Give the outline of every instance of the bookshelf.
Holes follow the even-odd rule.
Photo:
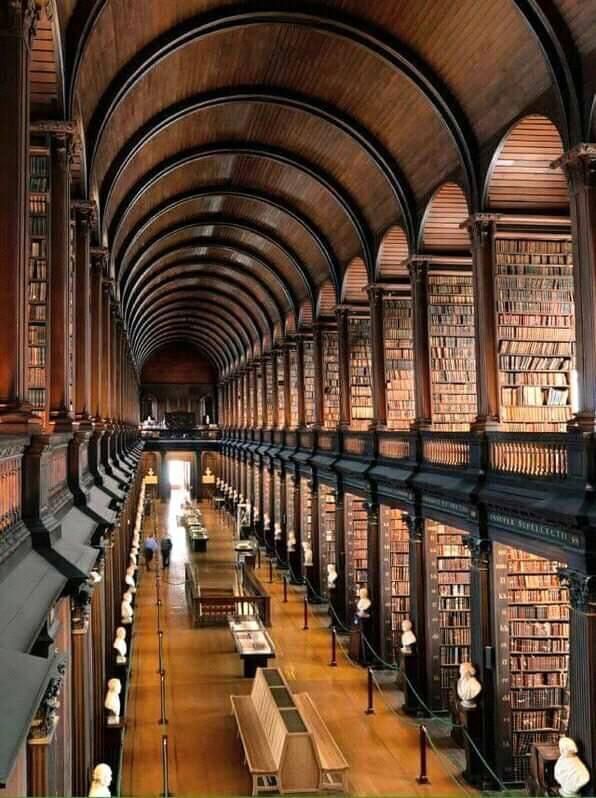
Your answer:
[[[430,273],[428,277],[429,325],[431,367],[432,428],[439,431],[467,431],[477,412],[476,398],[475,347],[473,287],[471,275],[450,273]]]
[[[339,370],[337,334],[335,330],[324,330],[322,334],[323,368],[323,392],[324,414],[323,425],[325,429],[335,429],[339,422]]]
[[[573,371],[575,367],[575,332],[572,243],[566,239],[497,238],[495,244],[498,356],[502,421],[507,431],[540,432],[564,431],[572,414],[573,396]]]
[[[402,621],[410,618],[409,542],[408,529],[404,519],[403,511],[381,504],[380,509],[381,539],[383,568],[382,574],[384,637],[387,657],[392,660],[400,646]]]
[[[75,394],[75,301],[76,279],[76,221],[71,217],[69,228],[69,260],[68,283],[68,403],[69,409],[72,413]]]
[[[557,744],[560,735],[567,732],[569,698],[568,694],[569,602],[568,589],[559,584],[557,572],[562,563],[545,559],[517,548],[497,544],[492,548],[497,587],[495,605],[499,652],[499,685],[503,700],[497,704],[498,724],[502,737],[498,746],[502,779],[510,783],[523,783],[528,775],[530,750],[533,743]]]
[[[273,364],[271,360],[267,360],[265,368],[266,390],[266,427],[272,427],[273,423]]]
[[[296,538],[295,521],[294,493],[295,483],[294,475],[290,473],[286,473],[285,482],[285,500],[286,508],[285,512],[286,524],[286,541],[290,540],[289,539],[290,532],[294,532]]]
[[[47,148],[31,147],[30,154],[29,216],[29,249],[27,294],[28,302],[27,327],[27,397],[35,412],[46,422],[48,418],[48,308],[49,296],[48,269],[50,226],[50,154]]]
[[[358,597],[356,592],[362,587],[366,587],[368,583],[368,517],[365,505],[365,500],[350,493],[346,493],[344,499],[347,571],[347,593],[350,598],[349,609],[350,615],[354,609]]]
[[[349,315],[348,322],[349,370],[351,418],[351,428],[359,430],[367,430],[372,422],[374,414],[372,391],[372,375],[370,329],[370,318],[361,316]]]
[[[262,474],[263,509],[263,523],[271,529],[271,475],[268,466],[264,463]]]
[[[300,483],[301,517],[301,542],[309,542],[312,546],[312,500],[311,491],[309,487],[309,479],[301,476]]]
[[[261,487],[261,469],[259,464],[255,461],[253,468],[254,496],[254,517],[256,521],[260,520],[260,506],[259,502]]]
[[[425,536],[427,549],[428,577],[426,585],[429,629],[427,634],[428,648],[428,661],[431,673],[430,694],[431,708],[437,710],[449,710],[454,708],[455,685],[459,676],[458,668],[461,663],[470,659],[470,553],[463,543],[464,531],[427,519]]]
[[[273,499],[274,521],[277,528],[281,528],[282,524],[282,514],[281,491],[281,473],[279,470],[274,468],[272,477],[273,485]]]
[[[321,589],[324,596],[328,597],[327,566],[331,564],[337,565],[336,554],[336,501],[334,491],[328,486],[320,483],[319,488],[319,524],[320,546],[321,570]]]
[[[386,402],[387,424],[390,429],[407,430],[415,416],[414,393],[412,306],[411,299],[385,297],[383,307],[385,379],[386,383]]]
[[[283,428],[285,424],[285,358],[283,352],[278,352],[275,356],[277,360],[277,425],[279,428]]]
[[[297,349],[294,345],[289,352],[289,376],[290,398],[290,428],[295,429],[298,425],[298,394],[300,387],[298,383]]]
[[[263,426],[263,395],[262,391],[263,369],[261,365],[258,365],[255,372],[256,400],[256,411],[257,415],[256,422],[256,426],[259,427]]]
[[[303,387],[304,393],[304,422],[307,427],[312,426],[315,422],[315,376],[314,353],[314,344],[312,339],[305,339],[303,345],[303,377],[304,383]]]

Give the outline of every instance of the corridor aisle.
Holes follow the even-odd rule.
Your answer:
[[[241,665],[227,628],[190,629],[184,591],[184,564],[190,555],[199,563],[202,585],[229,587],[233,578],[232,528],[228,518],[203,502],[202,509],[210,537],[207,554],[189,555],[184,530],[175,524],[181,494],[174,492],[169,506],[159,507],[160,524],[167,525],[174,542],[171,568],[161,578],[163,605],[168,726],[160,726],[156,589],[155,571],[143,574],[138,594],[132,678],[127,711],[123,765],[122,796],[158,795],[162,788],[160,747],[161,735],[167,731],[170,747],[170,789],[177,797],[192,795],[248,795],[250,784],[230,708],[229,695],[250,692],[250,681],[241,678]],[[290,591],[289,602],[283,605],[281,587],[278,581],[271,587],[273,624],[272,633],[278,657],[271,663],[283,668],[293,690],[309,692],[351,765],[349,777],[350,793],[364,795],[451,795],[474,794],[470,788],[463,789],[440,768],[434,755],[430,757],[430,786],[416,785],[418,761],[418,730],[409,720],[397,718],[377,700],[376,715],[366,716],[366,674],[339,655],[337,668],[329,668],[329,634],[312,615],[309,631],[303,631],[302,593]]]

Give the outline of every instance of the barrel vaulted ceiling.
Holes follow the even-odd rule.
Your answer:
[[[320,286],[330,280],[338,299],[347,264],[361,257],[372,280],[384,232],[399,225],[410,253],[420,251],[425,207],[436,189],[447,181],[460,185],[470,212],[483,210],[484,185],[493,154],[511,125],[527,113],[542,113],[555,123],[566,147],[585,139],[590,132],[596,52],[593,0],[370,0],[327,0],[311,3],[192,0],[56,0],[55,26],[61,42],[63,75],[54,91],[64,95],[64,115],[77,121],[81,131],[81,193],[96,201],[99,209],[98,243],[109,248],[111,267],[131,343],[139,366],[154,350],[172,341],[185,340],[200,346],[222,373],[262,347],[305,301],[315,309]]]

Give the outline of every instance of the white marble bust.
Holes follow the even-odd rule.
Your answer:
[[[578,755],[578,751],[577,746],[573,739],[566,736],[562,736],[559,741],[559,747],[560,755],[555,765],[554,772],[555,779],[559,785],[559,794],[564,798],[573,798],[579,794],[581,790],[590,780],[590,774],[587,768]]]
[[[335,587],[338,578],[338,574],[335,565],[331,564],[327,564],[327,579],[328,589],[333,590]]]
[[[269,529],[270,525],[270,520],[269,515],[265,513],[264,516],[264,521],[263,519],[264,527],[265,529]]]
[[[120,714],[121,708],[120,695],[122,687],[120,679],[116,678],[110,678],[107,683],[107,692],[104,704],[104,706],[108,713],[108,725],[117,725],[120,721]]]
[[[112,771],[109,765],[102,763],[96,766],[93,771],[90,789],[88,795],[92,798],[111,798],[110,786],[112,781]]]
[[[122,595],[121,610],[121,618],[122,624],[127,625],[131,624],[133,620],[134,612],[132,605],[132,593],[128,590]]]
[[[113,647],[117,653],[116,662],[119,664],[126,664],[127,652],[126,631],[125,627],[121,626],[116,629],[115,636],[113,643]]]
[[[413,654],[412,647],[416,642],[416,637],[413,631],[413,627],[412,622],[408,619],[404,619],[401,624],[402,633],[401,636],[401,650],[403,654]]]
[[[357,613],[359,618],[365,619],[370,617],[369,611],[372,605],[372,603],[369,597],[367,588],[363,587],[358,590]]]
[[[313,565],[313,555],[311,543],[308,541],[304,541],[302,545],[303,547],[303,563],[305,567],[309,567]]]
[[[128,566],[125,578],[125,583],[127,586],[128,591],[132,593],[132,594],[136,593],[136,585],[135,581],[134,576],[135,571],[133,566]]]
[[[459,667],[459,678],[457,682],[457,694],[461,701],[462,707],[468,709],[473,709],[477,706],[475,700],[481,692],[482,688],[480,683],[476,677],[476,672],[474,666],[469,662],[462,662]]]
[[[287,541],[288,552],[293,552],[295,551],[296,543],[296,537],[294,531],[290,531],[288,534],[288,543]]]
[[[279,524],[275,522],[274,529],[274,539],[276,540],[280,540],[282,535],[281,532],[281,528]]]

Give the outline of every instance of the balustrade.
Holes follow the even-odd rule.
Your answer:
[[[423,434],[422,453],[423,461],[433,465],[439,465],[449,467],[465,467],[469,464],[470,458],[470,439],[465,435],[459,435],[455,434],[446,436],[443,434],[428,436]]]
[[[568,462],[567,441],[565,435],[544,435],[539,439],[535,436],[512,433],[507,435],[491,434],[489,438],[489,469],[498,473],[521,475],[540,478],[566,479],[568,471]]]
[[[22,486],[22,457],[21,453],[4,456],[0,449],[0,534],[4,534],[20,522],[22,507],[21,500]]]

